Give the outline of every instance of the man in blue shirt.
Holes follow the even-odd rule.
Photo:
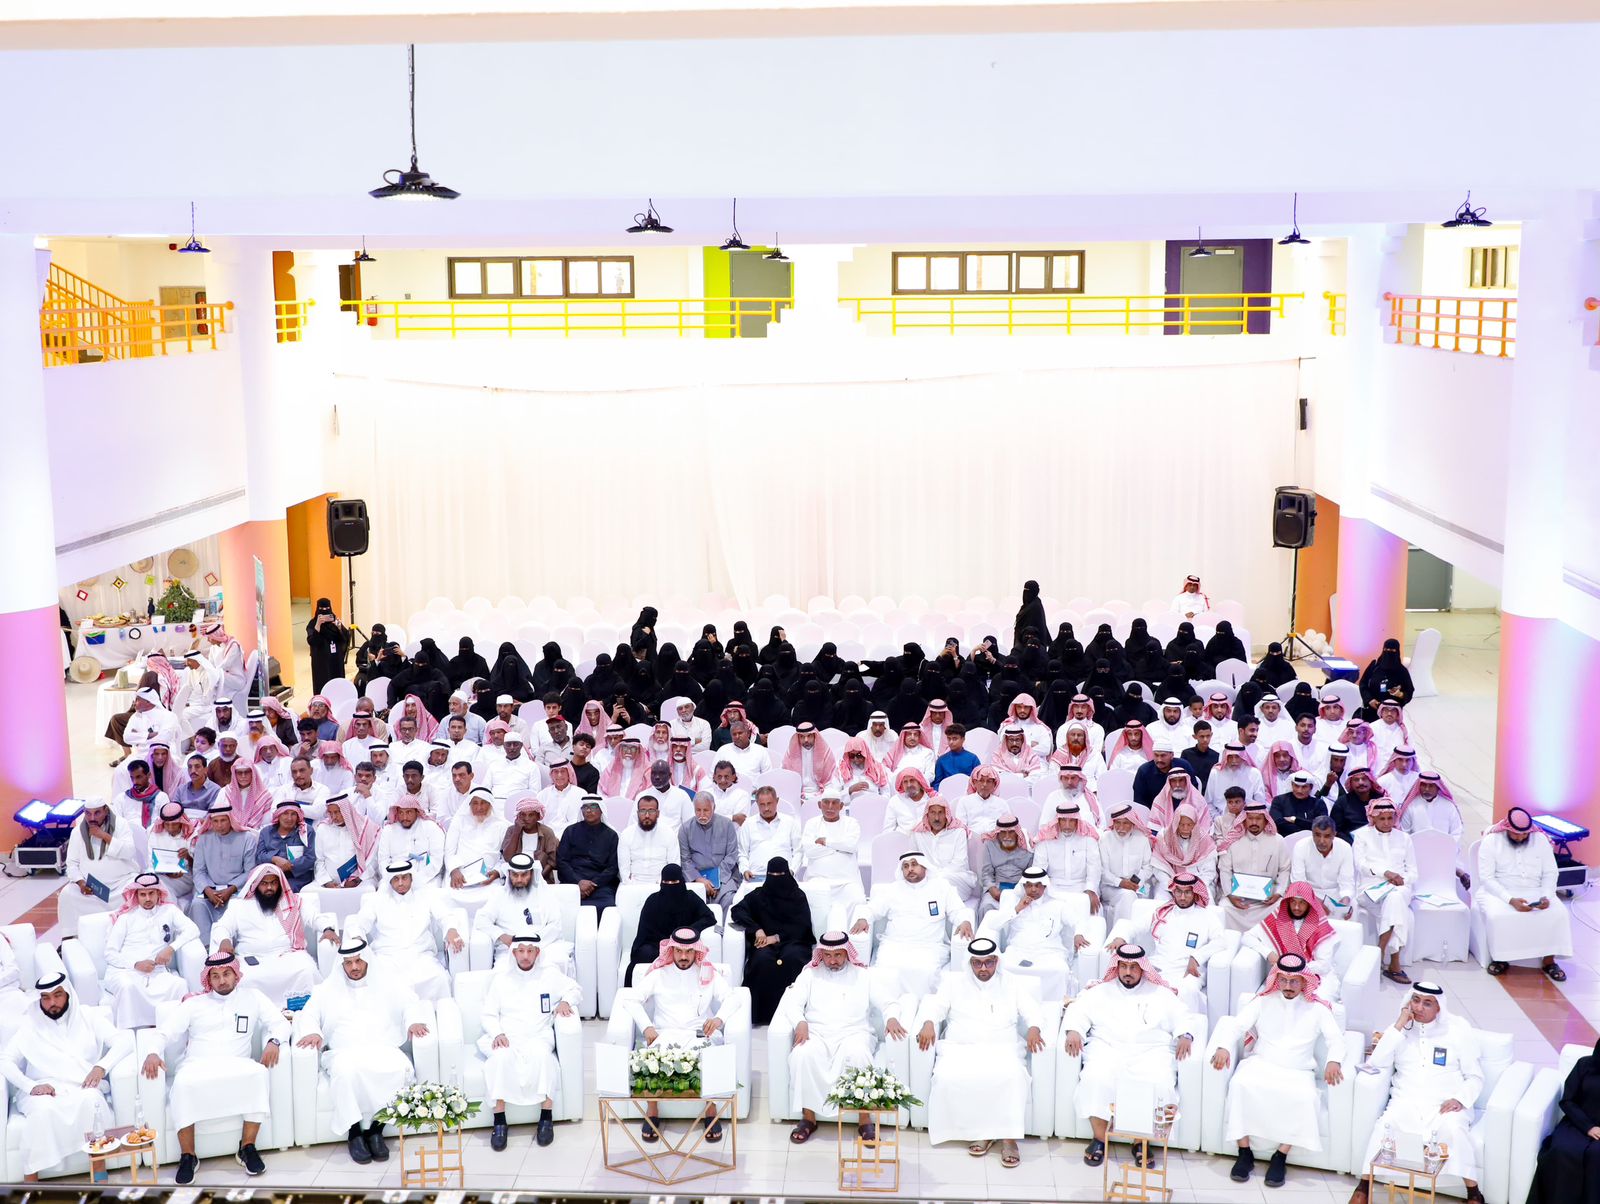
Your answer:
[[[297,893],[312,885],[316,861],[314,836],[307,825],[299,801],[287,798],[276,806],[273,825],[262,828],[257,834],[255,864],[271,863],[286,875],[292,887]]]
[[[969,775],[980,766],[980,758],[964,748],[965,727],[959,723],[952,723],[944,730],[949,750],[937,757],[933,783],[935,790],[944,779],[961,774]]]

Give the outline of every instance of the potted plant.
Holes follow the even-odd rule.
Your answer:
[[[202,605],[191,591],[179,581],[172,580],[154,607],[167,623],[187,623],[191,621],[196,610],[202,609]]]

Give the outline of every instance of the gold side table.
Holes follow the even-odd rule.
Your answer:
[[[599,1101],[604,1168],[649,1182],[666,1185],[684,1182],[737,1169],[737,1093],[713,1096],[655,1095],[601,1096]],[[646,1118],[648,1103],[667,1101],[700,1105],[684,1130],[674,1136],[668,1127],[683,1121],[656,1117],[655,1123],[661,1140],[648,1144],[628,1121]],[[716,1155],[719,1144],[706,1142],[707,1126],[700,1124],[708,1105],[715,1108],[714,1121],[723,1124],[726,1140],[725,1157]],[[628,1143],[617,1142],[617,1151],[612,1150],[611,1129],[614,1124]]]
[[[451,1176],[456,1187],[464,1187],[464,1166],[461,1128],[439,1124],[434,1132],[423,1130],[408,1131],[404,1128],[398,1129],[402,1187],[450,1186]],[[410,1165],[414,1158],[416,1166]]]
[[[1393,1173],[1397,1177],[1395,1181],[1381,1180],[1387,1191],[1387,1204],[1394,1204],[1398,1198],[1404,1198],[1407,1204],[1435,1204],[1438,1178],[1448,1157],[1447,1147],[1431,1155],[1425,1153],[1421,1165],[1396,1160],[1392,1155],[1379,1152],[1366,1175],[1369,1202],[1373,1199],[1378,1180],[1375,1176],[1380,1169]],[[1407,1178],[1403,1185],[1397,1178],[1402,1175]]]
[[[897,1193],[900,1184],[899,1109],[849,1109],[841,1111],[837,1121],[837,1148],[838,1186],[841,1191],[858,1192]],[[869,1118],[874,1130],[874,1136],[871,1140],[862,1138],[859,1125],[845,1121],[846,1112]],[[846,1137],[847,1123],[851,1131],[850,1138]]]
[[[86,1152],[89,1160],[91,1177],[108,1173],[107,1164],[109,1160],[128,1158],[129,1181],[131,1185],[159,1185],[159,1139],[139,1145],[131,1146],[124,1144],[103,1154],[98,1155]],[[121,1126],[105,1130],[106,1136],[125,1140],[128,1134],[134,1131],[134,1126]],[[148,1170],[144,1165],[148,1159]]]
[[[1113,1104],[1108,1122],[1102,1184],[1104,1200],[1141,1201],[1172,1201],[1173,1191],[1167,1184],[1170,1138],[1178,1113],[1175,1105],[1169,1105],[1163,1111],[1164,1119],[1155,1125],[1152,1134],[1124,1133],[1116,1129],[1115,1107]],[[1114,1138],[1121,1138],[1131,1144],[1127,1157],[1114,1154]],[[1151,1153],[1155,1149],[1159,1149],[1159,1164],[1152,1166]],[[1112,1180],[1113,1164],[1118,1168],[1118,1179]]]

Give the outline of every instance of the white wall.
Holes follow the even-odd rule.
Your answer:
[[[1452,591],[1452,610],[1497,610],[1500,604],[1501,592],[1498,584],[1484,581],[1459,568],[1453,570]]]
[[[116,240],[79,240],[58,238],[49,240],[52,261],[129,302],[148,301],[159,302],[161,286],[205,287],[207,256],[174,252],[163,242]],[[180,243],[188,237],[186,233],[177,239]]]
[[[1433,224],[1422,228],[1423,243],[1421,277],[1417,291],[1425,295],[1486,297],[1515,297],[1516,289],[1470,289],[1470,249],[1477,247],[1521,246],[1521,223],[1500,221],[1490,228],[1472,227],[1448,229]],[[1474,208],[1481,203],[1474,200]],[[1499,313],[1497,306],[1491,312]]]

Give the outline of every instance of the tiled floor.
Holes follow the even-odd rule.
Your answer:
[[[1407,710],[1412,736],[1421,751],[1453,784],[1471,838],[1490,822],[1499,628],[1498,615],[1413,615],[1406,643],[1418,627],[1437,626],[1446,637],[1434,672],[1443,695],[1417,701]],[[1474,963],[1425,964],[1425,973],[1445,984],[1455,1009],[1480,1027],[1514,1034],[1517,1057],[1541,1065],[1554,1065],[1558,1048],[1571,1040],[1593,1045],[1600,1013],[1600,927],[1600,898],[1580,895],[1573,903],[1577,957],[1567,966],[1569,980],[1558,986],[1532,970],[1515,969],[1503,979],[1491,979]],[[1020,1168],[1002,1169],[997,1154],[973,1160],[960,1145],[931,1148],[923,1131],[906,1133],[900,1196],[929,1198],[1100,1200],[1100,1172],[1082,1165],[1083,1142],[1025,1141]],[[639,1181],[603,1169],[597,1110],[592,1105],[583,1123],[559,1125],[555,1144],[542,1152],[531,1144],[531,1129],[513,1130],[513,1146],[499,1155],[489,1150],[484,1129],[469,1134],[467,1187],[640,1192]],[[739,1128],[740,1171],[696,1181],[696,1192],[800,1196],[837,1193],[832,1131],[824,1127],[803,1149],[789,1146],[786,1128],[765,1120],[764,1032],[757,1031],[754,1054],[754,1117]],[[354,1166],[339,1144],[270,1154],[268,1183],[349,1187],[399,1186],[397,1161],[382,1169]],[[1176,1200],[1198,1202],[1265,1201],[1259,1177],[1242,1187],[1228,1180],[1228,1160],[1197,1155],[1173,1155],[1170,1174]],[[109,785],[108,749],[94,738],[94,686],[67,686],[76,782],[80,794],[93,794]],[[28,917],[44,932],[54,921],[53,880],[0,880],[0,921]],[[1293,1168],[1288,1184],[1273,1195],[1307,1201],[1345,1200],[1353,1183],[1349,1178]],[[202,1181],[241,1184],[246,1176],[232,1161],[216,1160],[202,1167]],[[1402,989],[1384,982],[1380,988],[1399,1010]],[[586,1039],[601,1040],[603,1025],[589,1022]],[[302,650],[297,658],[301,681],[310,679]]]

